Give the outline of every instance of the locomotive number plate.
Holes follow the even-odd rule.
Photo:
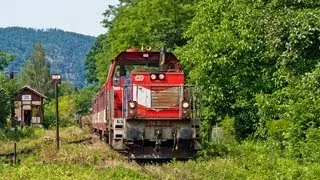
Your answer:
[[[171,126],[171,121],[163,121],[157,120],[159,121],[146,121],[146,126],[153,127],[167,127]]]

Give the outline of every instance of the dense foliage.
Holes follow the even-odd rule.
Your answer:
[[[4,70],[2,69],[7,66],[9,62],[13,59],[13,55],[3,52],[0,50],[0,70]]]
[[[97,87],[93,86],[86,86],[78,91],[75,98],[76,108],[77,114],[82,115],[83,115],[87,114],[91,112],[92,104],[92,100],[98,90],[97,91]]]
[[[9,116],[11,105],[11,101],[17,91],[16,89],[17,89],[16,83],[12,80],[10,80],[2,74],[0,72],[0,128],[2,128],[6,126],[7,124],[7,117]]]
[[[14,55],[14,61],[10,63],[9,67],[4,70],[7,71],[12,71],[19,72],[21,69],[25,61],[31,56],[33,47],[34,44],[39,42],[43,45],[46,52],[46,57],[51,65],[51,73],[62,73],[64,79],[70,82],[77,87],[83,87],[85,83],[84,76],[84,62],[85,56],[89,49],[92,45],[95,38],[93,37],[55,29],[43,30],[39,30],[15,27],[9,28],[0,28],[0,49]]]
[[[0,128],[5,126],[7,121],[6,121],[9,114],[9,111],[12,104],[10,104],[13,97],[16,91],[16,85],[14,81],[13,80],[9,80],[4,74],[0,73],[0,119]],[[1,70],[7,66],[10,61],[12,61],[13,57],[12,55],[4,52],[3,53],[0,49],[0,70]]]
[[[316,134],[320,125],[318,121],[317,85],[320,57],[320,4],[319,0],[301,1],[295,1],[263,0],[259,1],[235,0],[208,0],[192,1],[154,0],[148,1],[126,0],[115,6],[111,6],[106,10],[104,24],[109,31],[99,38],[86,60],[87,69],[93,77],[87,77],[93,81],[104,82],[109,61],[119,52],[131,47],[138,47],[143,44],[153,46],[156,51],[164,45],[177,54],[188,75],[188,81],[203,88],[203,135],[208,136],[213,125],[220,125],[232,121],[231,125],[237,140],[242,140],[248,137],[259,139],[267,139],[281,144],[280,149],[288,151],[296,157],[306,157],[303,153],[294,154],[299,148],[303,148],[307,154],[320,139]]]
[[[255,132],[259,120],[257,116],[258,109],[256,105],[255,96],[260,93],[271,93],[286,86],[289,80],[312,70],[318,63],[320,59],[319,48],[319,25],[320,12],[318,6],[302,2],[297,3],[274,1],[251,1],[235,0],[228,3],[222,0],[215,1],[205,0],[198,4],[198,11],[185,35],[191,39],[187,45],[177,50],[186,68],[190,70],[190,80],[196,84],[201,85],[205,83],[204,90],[205,117],[213,124],[220,122],[227,116],[235,117],[235,124],[237,132],[239,138],[244,138]]]
[[[320,84],[320,69],[318,66],[312,73],[308,73],[302,77],[289,83],[287,87],[281,89],[270,95],[261,95],[257,96],[257,102],[259,107],[260,127],[258,132],[261,137],[267,138],[280,144],[290,155],[310,161],[319,161],[319,157],[320,150],[318,146],[320,139],[320,123],[319,119],[320,115],[320,92],[319,88]]]
[[[60,97],[59,98],[59,102],[58,106],[59,110],[59,124],[61,127],[65,127],[73,125],[75,125],[76,121],[75,120],[76,110],[76,106],[73,95],[65,95]],[[56,114],[55,101],[53,98],[45,107],[45,111],[44,126],[48,128],[55,126],[56,118]]]
[[[94,84],[98,82],[97,71],[97,64],[96,66],[97,60],[97,54],[101,53],[103,50],[103,43],[104,35],[99,35],[90,50],[86,56],[86,58],[84,62],[85,68],[85,75],[86,79],[89,84]]]
[[[71,84],[66,82],[62,82],[62,83],[59,87],[59,102],[58,106],[59,110],[59,119],[61,127],[67,127],[73,125],[75,125],[80,115],[81,116],[90,113],[91,109],[91,101],[96,92],[96,87],[92,86],[87,86],[77,91]],[[48,103],[45,106],[45,111],[44,126],[48,128],[55,126],[56,118],[56,114],[55,99],[50,99]]]
[[[106,18],[103,22],[105,27],[108,29],[108,33],[98,38],[86,60],[86,65],[87,71],[95,73],[87,73],[87,75],[95,75],[99,82],[103,83],[106,77],[108,69],[108,66],[113,58],[120,52],[128,48],[135,47],[139,49],[143,46],[145,47],[150,46],[155,50],[156,50],[165,45],[168,49],[173,50],[175,47],[184,45],[187,43],[187,39],[183,37],[183,33],[189,24],[192,17],[193,17],[195,8],[194,4],[195,0],[152,0],[127,0],[122,2],[116,6],[109,6],[105,13]],[[90,81],[95,80],[92,76],[86,76]]]

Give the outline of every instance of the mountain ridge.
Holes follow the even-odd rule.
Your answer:
[[[79,88],[83,87],[85,85],[84,70],[84,62],[86,54],[90,49],[96,37],[73,32],[66,31],[58,29],[38,29],[19,27],[9,27],[5,28],[0,28],[0,50],[10,53],[14,55],[14,61],[9,64],[5,71],[13,71],[18,73],[31,55],[33,46],[35,43],[39,42],[43,45],[46,52],[46,57],[51,66],[51,73],[62,73],[63,79],[71,83],[75,86]]]

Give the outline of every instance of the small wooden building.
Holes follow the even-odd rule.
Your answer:
[[[28,86],[24,86],[20,91],[18,95],[15,98],[15,114],[19,124],[22,126],[27,125],[25,126],[36,125],[41,125],[43,124],[44,114],[44,109],[43,100],[48,97],[33,89]]]

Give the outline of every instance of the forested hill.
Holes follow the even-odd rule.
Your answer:
[[[12,71],[19,72],[24,63],[31,55],[33,46],[37,42],[42,43],[45,49],[47,58],[51,65],[51,72],[63,74],[63,78],[78,87],[82,87],[84,84],[84,67],[83,63],[85,56],[95,40],[95,37],[75,33],[62,31],[57,29],[39,30],[28,28],[11,27],[7,28],[0,28],[0,49],[6,52],[8,52],[14,55],[14,60],[5,71]]]

